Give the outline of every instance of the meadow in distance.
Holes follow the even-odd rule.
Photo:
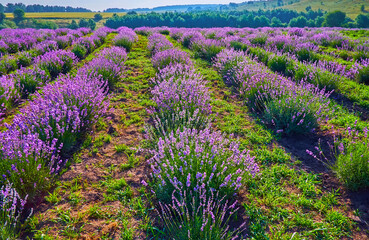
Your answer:
[[[117,26],[123,22],[130,26],[140,19],[144,22],[154,13],[110,15],[103,21],[106,26],[50,29],[21,28],[0,30],[0,239],[216,239],[369,239],[369,42],[367,29],[357,28],[361,19],[350,22],[345,16],[341,27],[292,27],[287,25],[278,27],[233,27]],[[194,13],[156,13],[164,22],[186,16],[187,24],[195,24],[196,16],[209,17],[208,12]],[[317,13],[314,21],[323,16],[322,25],[329,24],[329,13]]]

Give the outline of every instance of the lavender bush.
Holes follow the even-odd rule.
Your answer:
[[[20,87],[22,94],[23,97],[27,97],[28,95],[33,93],[43,85],[51,80],[50,74],[46,71],[36,67],[37,68],[29,69],[23,68],[19,70],[15,73],[11,75],[11,77],[16,84]]]
[[[21,198],[11,184],[7,184],[2,186],[0,190],[0,231],[1,239],[14,240],[19,238],[19,234],[21,229],[22,217],[25,205],[27,201],[27,197]]]
[[[237,212],[236,202],[229,204],[227,200],[219,199],[217,195],[213,192],[208,192],[200,185],[197,195],[193,196],[192,191],[181,191],[177,195],[176,193],[177,189],[172,196],[172,204],[159,203],[159,210],[158,212],[161,220],[165,226],[165,233],[172,239],[190,240],[194,239],[215,240],[229,240],[237,239],[240,234],[245,231],[245,223],[236,229],[231,229],[228,225],[232,216]],[[192,201],[187,202],[187,198]],[[175,197],[178,195],[181,197]]]
[[[152,57],[152,61],[154,68],[158,69],[162,69],[170,64],[177,63],[181,63],[186,64],[190,63],[190,58],[188,54],[187,53],[177,49],[168,49],[157,53]]]
[[[109,89],[114,89],[115,84],[119,81],[122,75],[124,65],[120,64],[116,64],[113,60],[109,59],[104,56],[100,56],[96,58],[95,58],[82,68],[78,71],[80,72],[78,73],[85,74],[91,78],[96,76],[100,77],[105,81],[109,84],[108,85]]]
[[[50,144],[46,144],[40,139],[38,135],[29,132],[23,122],[20,122],[16,119],[14,124],[9,126],[7,130],[0,133],[0,160],[1,185],[6,184],[7,181],[11,182],[13,186],[23,197],[28,195],[31,199],[39,193],[49,188],[54,174],[58,172],[63,162],[57,158],[58,149],[56,147],[56,139],[52,139]]]
[[[99,78],[79,74],[73,78],[69,76],[62,77],[54,84],[46,86],[42,93],[36,93],[36,99],[31,102],[29,106],[21,111],[21,114],[14,117],[30,128],[32,132],[37,133],[42,141],[49,143],[57,139],[56,147],[61,147],[61,154],[67,154],[75,145],[78,141],[82,139],[86,130],[96,121],[98,117],[106,111],[108,102],[107,104],[105,97],[107,88],[106,83]]]
[[[213,65],[222,76],[225,83],[236,88],[238,88],[240,83],[238,81],[236,74],[241,71],[242,68],[244,64],[247,60],[246,56],[243,52],[232,50],[224,49],[226,50],[222,50],[218,55],[217,53],[216,59],[214,59]]]
[[[100,52],[99,56],[102,56],[107,59],[112,61],[115,64],[121,66],[123,66],[125,61],[127,60],[127,53],[124,48],[118,47],[113,47],[115,46],[108,48],[106,48]]]
[[[0,77],[0,117],[8,110],[12,108],[19,100],[20,98],[20,94],[19,90],[20,88],[19,84],[17,84],[11,76],[7,75]]]
[[[132,29],[124,27],[122,27],[118,29],[118,34],[115,38],[114,41],[114,45],[116,46],[123,47],[128,51],[130,51],[134,43],[135,42],[139,39],[138,38],[136,34]]]
[[[315,154],[311,151],[307,149],[307,153],[315,158],[328,164],[331,169],[335,172],[337,176],[349,189],[356,190],[368,187],[369,185],[369,152],[368,129],[364,128],[362,131],[356,130],[356,126],[352,127],[348,127],[343,137],[339,138],[335,136],[333,145],[329,145],[331,153],[335,158],[335,163],[331,163],[323,152],[321,146],[315,147],[319,154]]]
[[[154,55],[158,52],[159,52],[173,48],[173,44],[164,36],[160,34],[156,33],[154,33],[148,37],[148,50],[152,53],[150,54]]]
[[[296,84],[290,80],[269,72],[261,66],[251,62],[246,64],[241,72],[236,75],[241,83],[241,95],[246,101],[253,111],[260,112],[263,116],[266,123],[272,125],[277,131],[285,134],[302,133],[313,131],[318,125],[318,121],[325,121],[329,114],[329,102],[328,98],[331,92],[326,93],[325,89],[320,90],[312,85],[303,82]]]
[[[38,57],[35,61],[36,66],[37,66],[43,70],[48,71],[50,74],[52,78],[56,78],[60,73],[64,73],[64,74],[70,71],[75,64],[77,60],[77,58],[72,52],[63,50],[55,50],[57,51],[52,51],[47,53],[44,55]]]
[[[152,151],[153,157],[150,161],[151,167],[153,171],[151,175],[153,179],[151,185],[156,195],[161,201],[166,202],[170,201],[172,195],[175,190],[180,192],[185,191],[193,191],[198,193],[201,188],[205,189],[209,193],[214,191],[219,192],[220,196],[232,197],[240,187],[242,179],[245,177],[255,176],[258,172],[258,165],[254,162],[254,158],[250,156],[246,150],[240,152],[238,142],[231,142],[227,139],[219,132],[212,132],[208,129],[200,131],[186,128],[182,131],[178,130],[159,140],[157,144],[157,150]]]

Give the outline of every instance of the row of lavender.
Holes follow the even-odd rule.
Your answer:
[[[28,41],[26,36],[24,40],[21,37],[13,43],[15,49],[21,50],[15,54],[9,55],[5,55],[0,58],[0,76],[11,72],[17,69],[30,66],[33,62],[38,56],[42,55],[48,51],[60,49],[64,49],[71,45],[73,41],[75,41],[85,36],[91,32],[91,30],[87,28],[81,28],[77,30],[71,30],[57,31],[49,30],[48,35],[41,37],[37,37],[41,34],[34,33],[39,42],[33,43],[26,46],[28,46],[24,51],[22,47],[25,43],[21,41]],[[18,32],[14,30],[12,31]]]
[[[160,31],[158,32],[168,31],[173,38],[181,42],[183,46],[187,47],[193,50],[196,56],[203,58],[211,62],[214,57],[225,48],[231,48],[245,51],[251,57],[265,64],[272,70],[287,77],[292,77],[293,80],[297,82],[303,81],[311,83],[317,86],[321,89],[325,88],[329,90],[334,90],[350,100],[366,108],[369,108],[369,103],[368,99],[369,93],[369,87],[366,85],[369,80],[369,72],[368,59],[361,60],[359,65],[357,61],[349,70],[344,66],[334,62],[320,61],[317,62],[299,61],[292,55],[277,51],[275,52],[269,52],[262,48],[244,44],[237,35],[236,29],[234,29],[234,35],[223,39],[210,39],[204,34],[204,30],[189,29],[185,31],[182,29],[170,29],[170,32],[167,28],[161,29],[153,29],[141,28],[137,31]],[[306,51],[309,55],[312,52]],[[213,30],[209,28],[207,31]]]
[[[89,37],[80,37],[72,42],[72,50],[58,50],[57,43],[54,41],[45,42],[42,46],[42,51],[44,54],[37,57],[33,60],[34,65],[28,68],[23,68],[11,74],[2,76],[0,78],[0,117],[16,106],[22,98],[26,98],[47,83],[51,81],[61,74],[65,74],[70,71],[77,62],[87,55],[81,55],[74,49],[86,49],[85,54],[89,54],[104,43],[106,36],[112,30],[103,28],[95,32]],[[69,45],[70,38],[66,38],[65,46]]]
[[[147,127],[148,138],[152,145],[151,152],[153,156],[149,161],[152,171],[149,184],[142,182],[151,189],[159,201],[158,212],[165,227],[166,235],[174,239],[235,239],[244,233],[244,224],[238,228],[232,229],[227,225],[233,215],[237,212],[236,201],[231,200],[237,193],[243,179],[255,176],[258,172],[258,166],[247,150],[241,151],[237,141],[231,140],[220,132],[211,130],[212,112],[210,102],[210,93],[202,76],[196,72],[188,54],[176,48],[161,34],[152,34],[149,38],[148,49],[152,52],[152,64],[158,71],[156,76],[152,81],[153,88],[151,92],[156,106],[149,110],[154,123]]]
[[[326,92],[326,87],[331,87],[330,83],[337,83],[336,78],[322,70],[318,72],[327,74],[325,79],[324,75],[301,68],[299,72],[304,76],[297,78],[298,71],[292,74],[293,78],[286,78],[277,73],[288,76],[288,73],[279,71],[271,64],[263,65],[258,58],[251,60],[255,55],[233,50],[231,46],[227,49],[219,45],[219,41],[208,39],[188,38],[184,35],[179,40],[183,45],[188,46],[195,51],[198,56],[214,62],[214,66],[222,75],[226,83],[234,87],[239,93],[251,110],[260,115],[265,123],[275,129],[277,133],[281,133],[289,135],[296,134],[303,134],[314,130],[326,122],[333,114],[335,104],[330,104],[329,97],[332,92]],[[369,174],[369,144],[367,138],[368,127],[366,123],[355,124],[348,128],[347,132],[340,132],[341,137],[336,137],[330,145],[331,153],[337,161],[330,166],[340,179],[351,189],[356,189],[369,186],[368,178]],[[307,153],[318,159],[330,163],[318,146],[318,155],[307,149]],[[360,87],[366,89],[366,95],[362,96],[356,92],[352,92],[359,97],[364,97],[369,93],[364,85]],[[306,82],[306,80],[312,82],[313,84]]]
[[[247,50],[256,51],[255,55],[258,55],[258,51],[252,48],[261,48],[276,55],[280,55],[284,54],[295,61],[305,62],[312,65],[332,72],[353,79],[357,76],[362,69],[368,67],[369,63],[369,41],[352,40],[343,36],[339,31],[328,31],[320,32],[325,29],[312,30],[296,29],[275,29],[265,28],[249,30],[250,29],[233,29],[194,29],[190,30],[180,29],[170,29],[171,35],[176,39],[180,39],[185,42],[184,45],[188,44],[192,39],[192,42],[203,42],[202,45],[216,44],[219,47],[233,47],[239,50]],[[341,50],[337,52],[333,51],[328,52],[333,56],[325,59],[324,55],[318,54],[321,50],[323,46],[332,46]],[[335,58],[343,58],[348,61],[341,60],[336,63]],[[327,61],[327,59],[332,60],[334,61]]]
[[[22,51],[29,50],[35,47],[41,43],[45,41],[53,40],[58,41],[60,40],[63,41],[67,38],[73,38],[80,37],[91,31],[90,29],[86,28],[80,28],[76,30],[61,28],[56,30],[44,29],[36,30],[38,29],[4,29],[0,30],[0,56],[16,53]]]
[[[114,87],[114,83],[118,81],[123,72],[127,54],[125,48],[111,47],[100,52],[98,56],[78,70],[74,76],[70,74],[59,76],[53,84],[49,83],[44,87],[42,93],[36,93],[32,101],[15,116],[12,124],[6,124],[7,129],[0,134],[0,171],[2,188],[0,193],[1,231],[4,238],[15,239],[19,234],[22,212],[26,204],[26,199],[33,201],[38,198],[41,193],[50,187],[54,179],[66,163],[69,156],[83,140],[99,117],[107,111],[109,104],[108,91]]]

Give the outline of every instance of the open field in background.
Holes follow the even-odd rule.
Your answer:
[[[114,13],[96,12],[40,12],[36,13],[30,12],[26,12],[25,15],[26,18],[47,19],[69,19],[90,18],[94,18],[94,15],[98,13],[102,15],[104,20],[105,19],[113,16]],[[5,14],[7,18],[13,18],[13,14],[11,13],[7,13]],[[125,13],[116,13],[120,16],[125,15]]]
[[[105,20],[113,16],[114,13],[94,12],[41,12],[37,13],[25,13],[25,18],[33,19],[38,20],[46,20],[55,22],[61,28],[66,27],[74,20],[78,23],[81,18],[89,19],[93,19],[95,14],[99,13],[103,16],[102,20],[96,23],[96,28],[98,28],[103,27]],[[13,18],[13,14],[11,13],[6,13],[6,17],[12,20]],[[122,16],[126,14],[127,13],[117,13],[117,15]]]

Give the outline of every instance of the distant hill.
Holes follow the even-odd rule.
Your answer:
[[[134,9],[114,8],[110,8],[103,11],[106,12],[127,12],[131,11],[140,12],[159,12],[174,11],[178,12],[195,11],[215,10],[226,9],[228,8],[228,5],[214,4],[196,4],[192,5],[181,5],[161,6],[153,8],[138,8]]]
[[[312,10],[316,10],[320,9],[324,11],[333,11],[338,10],[346,12],[348,17],[355,18],[358,14],[362,13],[366,14],[369,10],[369,0],[268,0],[264,1],[255,1],[245,2],[238,5],[237,10],[247,10],[256,11],[260,9],[264,10],[281,8],[299,11],[306,11],[306,8],[310,6]],[[363,12],[361,12],[361,7],[363,4],[366,10]]]

